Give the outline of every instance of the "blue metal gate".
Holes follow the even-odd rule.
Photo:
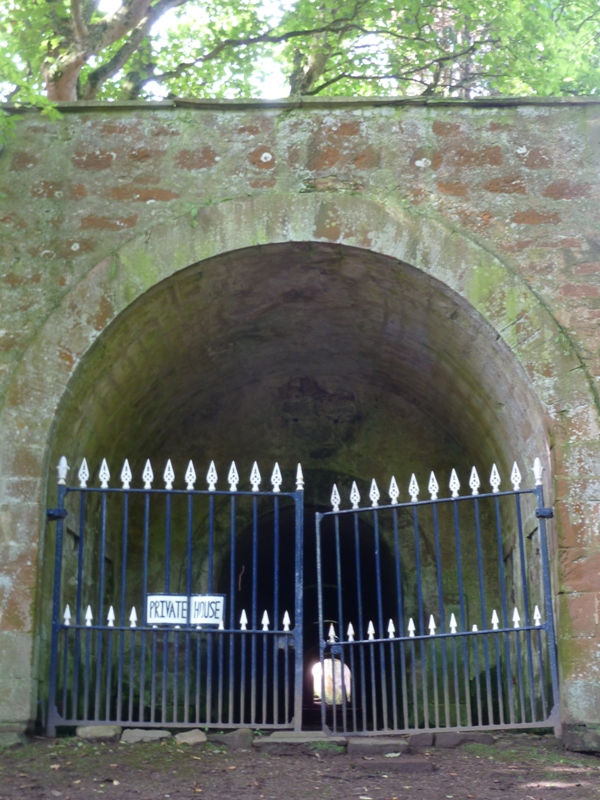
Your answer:
[[[272,474],[270,491],[260,490],[261,479],[256,463],[250,477],[251,491],[240,491],[235,463],[228,473],[229,490],[217,490],[217,472],[211,463],[205,491],[195,488],[196,474],[191,461],[185,474],[185,488],[174,488],[175,474],[170,461],[164,471],[164,488],[153,488],[154,475],[149,461],[143,470],[143,488],[131,488],[132,472],[126,461],[120,476],[121,487],[109,487],[110,473],[105,460],[98,473],[100,487],[87,486],[90,476],[85,459],[79,471],[79,486],[67,486],[68,465],[64,458],[59,462],[58,506],[47,513],[56,524],[47,733],[54,736],[58,726],[118,724],[130,727],[209,727],[300,728],[302,708],[303,478],[298,466],[295,491],[281,491],[282,476],[277,464]]]
[[[361,506],[357,484],[352,485],[350,510],[341,510],[339,490],[334,486],[331,511],[316,515],[320,664],[315,671],[315,698],[320,705],[323,729],[350,734],[550,727],[558,724],[558,678],[546,522],[553,512],[544,506],[541,463],[536,458],[534,489],[520,489],[521,476],[515,463],[511,476],[512,490],[500,491],[500,476],[495,466],[491,472],[491,492],[480,493],[480,480],[474,468],[469,479],[471,495],[459,495],[460,483],[454,470],[450,480],[451,498],[438,498],[439,487],[433,472],[429,482],[429,499],[419,500],[419,488],[414,474],[409,485],[410,501],[400,503],[397,482],[392,478],[389,503],[379,506],[380,494],[374,481],[369,494],[371,506]]]

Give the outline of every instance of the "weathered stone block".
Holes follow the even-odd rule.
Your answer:
[[[24,734],[8,731],[0,731],[0,750],[7,749],[27,744],[27,739]]]
[[[96,726],[80,726],[76,728],[76,736],[82,739],[88,740],[105,741],[109,741],[118,739],[122,732],[121,726],[113,725],[100,725]]]
[[[348,739],[348,755],[359,756],[386,755],[390,753],[404,753],[410,748],[407,739],[380,737],[357,737]]]
[[[347,742],[345,737],[327,736],[323,734],[307,732],[301,733],[282,731],[267,737],[256,737],[253,741],[254,749],[273,755],[286,756],[291,756],[303,754],[310,755],[317,753],[321,756],[337,756],[345,753]]]
[[[123,733],[120,740],[121,742],[129,744],[143,742],[155,741],[163,739],[169,739],[172,735],[169,731],[158,729],[126,729]]]
[[[409,745],[411,749],[416,750],[425,749],[434,745],[434,736],[432,733],[423,732],[409,735]]]
[[[598,622],[600,610],[600,593],[594,592],[564,594],[560,595],[561,612],[561,630],[563,634],[569,633],[572,638],[595,638],[598,634]]]
[[[464,734],[453,731],[445,731],[447,732],[435,733],[435,747],[450,748],[457,747],[466,741]]]
[[[564,725],[562,739],[567,750],[580,752],[600,754],[600,725]]]
[[[174,737],[178,744],[189,744],[191,745],[202,744],[207,741],[207,737],[205,733],[197,728],[192,730],[176,734]]]

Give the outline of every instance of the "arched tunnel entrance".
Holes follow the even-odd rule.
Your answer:
[[[548,447],[542,415],[525,373],[505,343],[477,311],[444,284],[403,262],[358,248],[309,242],[270,245],[242,250],[200,262],[154,286],[109,325],[82,360],[57,413],[49,464],[54,465],[63,454],[75,466],[84,456],[92,469],[92,483],[104,458],[116,476],[127,457],[134,475],[140,477],[149,456],[156,466],[170,460],[180,483],[190,458],[200,467],[214,459],[223,489],[230,461],[234,458],[246,487],[252,464],[281,464],[284,484],[293,485],[296,462],[302,462],[305,478],[305,706],[312,694],[311,667],[318,656],[313,517],[316,510],[328,508],[334,482],[347,494],[353,481],[366,497],[373,476],[386,485],[395,474],[404,501],[412,473],[425,486],[432,470],[446,487],[454,468],[466,486],[473,465],[486,477],[493,462],[506,477],[515,458],[525,466]],[[278,610],[282,613],[293,585],[288,529],[292,512],[282,509],[282,596]],[[108,526],[105,554],[106,586],[117,585],[120,539],[119,525]],[[214,553],[215,586],[229,595],[230,551],[225,545]],[[273,521],[265,515],[258,528],[260,570],[274,570],[267,537]],[[237,603],[247,603],[248,584],[242,561],[235,567]],[[249,559],[250,538],[240,530],[236,558]],[[52,584],[48,559],[41,589],[47,598]],[[361,556],[367,572],[374,572],[368,544]],[[164,568],[158,546],[148,572]],[[67,522],[67,536],[78,542],[77,521]],[[142,562],[133,558],[127,567],[141,579]],[[270,591],[267,579],[257,581],[258,599]],[[183,570],[184,547],[171,567]],[[352,582],[347,583],[348,606],[352,613]],[[48,620],[42,616],[42,639],[48,635]],[[472,604],[478,606],[477,591],[473,582]],[[393,580],[386,566],[381,579]],[[364,542],[372,535],[365,526]]]

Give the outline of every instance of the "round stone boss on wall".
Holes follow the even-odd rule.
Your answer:
[[[538,455],[551,473],[549,441],[553,410],[568,391],[587,393],[587,386],[547,380],[548,364],[577,368],[575,356],[558,352],[556,323],[522,280],[486,251],[437,222],[357,197],[286,196],[264,196],[201,210],[194,228],[185,217],[124,245],[112,263],[101,263],[66,296],[31,347],[18,372],[0,420],[3,440],[38,443],[40,479],[32,489],[28,519],[41,519],[48,485],[53,497],[53,467],[62,454],[75,466],[84,455],[95,470],[103,457],[117,470],[126,456],[139,474],[146,458],[172,460],[179,475],[187,459],[216,460],[221,469],[233,458],[247,473],[254,459],[289,467],[301,460],[307,476],[307,490],[315,507],[326,502],[334,478],[385,479],[392,473],[406,486],[411,473],[447,475],[453,467],[466,479],[473,463],[484,476],[495,461],[506,477],[515,458],[525,473]],[[47,575],[31,575],[27,612],[51,590]],[[567,708],[577,721],[586,721],[566,683]],[[44,375],[43,397],[23,389]],[[59,352],[72,355],[68,366],[57,360]]]

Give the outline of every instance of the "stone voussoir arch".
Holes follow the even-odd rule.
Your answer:
[[[76,367],[99,336],[130,304],[167,278],[192,265],[215,256],[250,247],[287,242],[326,242],[361,248],[407,263],[442,282],[478,311],[505,341],[527,374],[542,405],[550,414],[555,403],[558,382],[547,379],[546,361],[552,361],[561,329],[521,276],[498,257],[458,231],[415,212],[352,195],[309,193],[301,195],[265,195],[201,208],[192,221],[189,214],[159,226],[123,244],[116,253],[100,262],[67,294],[44,323],[17,370],[0,415],[2,466],[0,476],[7,480],[15,478],[14,460],[8,454],[12,446],[27,450],[39,463],[39,479],[30,486],[29,502],[43,502],[45,485],[42,477],[51,465],[45,463],[50,451],[52,423]],[[572,372],[580,363],[572,350],[565,355],[565,372],[571,373],[568,389],[574,394],[573,407],[582,407],[575,399],[590,393],[582,370]],[[561,388],[561,400],[565,402],[565,387]]]

